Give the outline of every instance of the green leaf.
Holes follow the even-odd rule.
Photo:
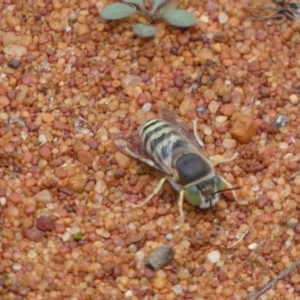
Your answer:
[[[146,9],[144,5],[144,0],[123,0],[124,3],[136,5],[138,7],[139,7],[142,12],[146,12]]]
[[[169,11],[163,13],[162,18],[172,25],[178,27],[187,27],[194,26],[197,22],[196,18],[190,13],[184,10],[178,9]]]
[[[75,234],[74,235],[74,239],[77,241],[81,240],[82,236],[83,235],[79,232]]]
[[[176,3],[172,2],[168,2],[163,4],[159,7],[159,8],[157,12],[157,17],[158,19],[163,18],[164,15],[168,12],[176,10],[178,6]]]
[[[156,11],[161,5],[165,4],[166,0],[154,0],[150,1],[152,2],[152,7],[150,13],[152,15],[154,15]]]
[[[136,13],[136,9],[133,7],[129,5],[122,3],[114,3],[105,7],[100,14],[100,17],[106,20],[116,20],[124,18],[133,14]]]
[[[157,32],[157,28],[155,26],[146,24],[137,23],[132,25],[133,30],[136,35],[143,38],[146,38],[154,36]]]

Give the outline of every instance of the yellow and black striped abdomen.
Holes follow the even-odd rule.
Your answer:
[[[143,144],[148,154],[152,156],[158,163],[170,166],[173,158],[174,150],[180,147],[188,147],[188,143],[183,135],[167,122],[157,119],[150,119],[143,123],[140,129],[140,137]]]

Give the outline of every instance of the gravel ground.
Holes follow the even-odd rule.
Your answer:
[[[133,36],[129,19],[119,22],[104,22],[98,14],[109,1],[3,0],[0,5],[0,296],[2,300],[79,299],[161,299],[168,300],[196,299],[241,300],[273,279],[300,258],[299,192],[300,128],[299,91],[300,69],[300,23],[287,20],[279,24],[272,20],[257,21],[250,18],[250,13],[242,8],[249,6],[249,1],[227,0],[214,1],[182,0],[179,5],[195,15],[199,23],[193,28],[182,31],[157,21],[158,33],[153,39],[144,40]],[[147,118],[155,117],[158,107],[167,106],[181,115],[188,124],[195,118],[208,154],[229,156],[239,153],[237,160],[216,167],[216,171],[234,186],[240,187],[238,204],[225,194],[216,206],[215,213],[184,204],[185,224],[176,231],[171,230],[178,223],[177,193],[166,183],[161,193],[141,208],[131,208],[152,193],[160,178],[160,174],[125,156],[115,148],[112,137],[127,130],[135,130]],[[274,284],[260,299],[300,299],[300,275],[298,268]],[[170,245],[173,251],[173,259],[164,267],[155,271],[144,264],[151,251],[163,245]]]

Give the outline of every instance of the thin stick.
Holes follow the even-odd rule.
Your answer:
[[[297,268],[300,264],[300,260],[298,260],[290,265],[289,267],[278,276],[264,286],[260,288],[256,291],[252,293],[243,300],[255,300],[273,286],[280,280],[284,278]]]
[[[238,244],[247,234],[249,231],[250,230],[247,231],[235,242],[231,245],[227,247],[227,249],[231,248]]]

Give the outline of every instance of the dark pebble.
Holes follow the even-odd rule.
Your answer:
[[[13,69],[18,69],[20,67],[21,63],[21,61],[19,60],[13,59],[8,62],[8,66]]]
[[[173,251],[171,246],[169,246],[165,245],[157,248],[150,254],[146,260],[145,264],[149,267],[156,271],[162,268],[168,264],[169,264],[173,257]]]

